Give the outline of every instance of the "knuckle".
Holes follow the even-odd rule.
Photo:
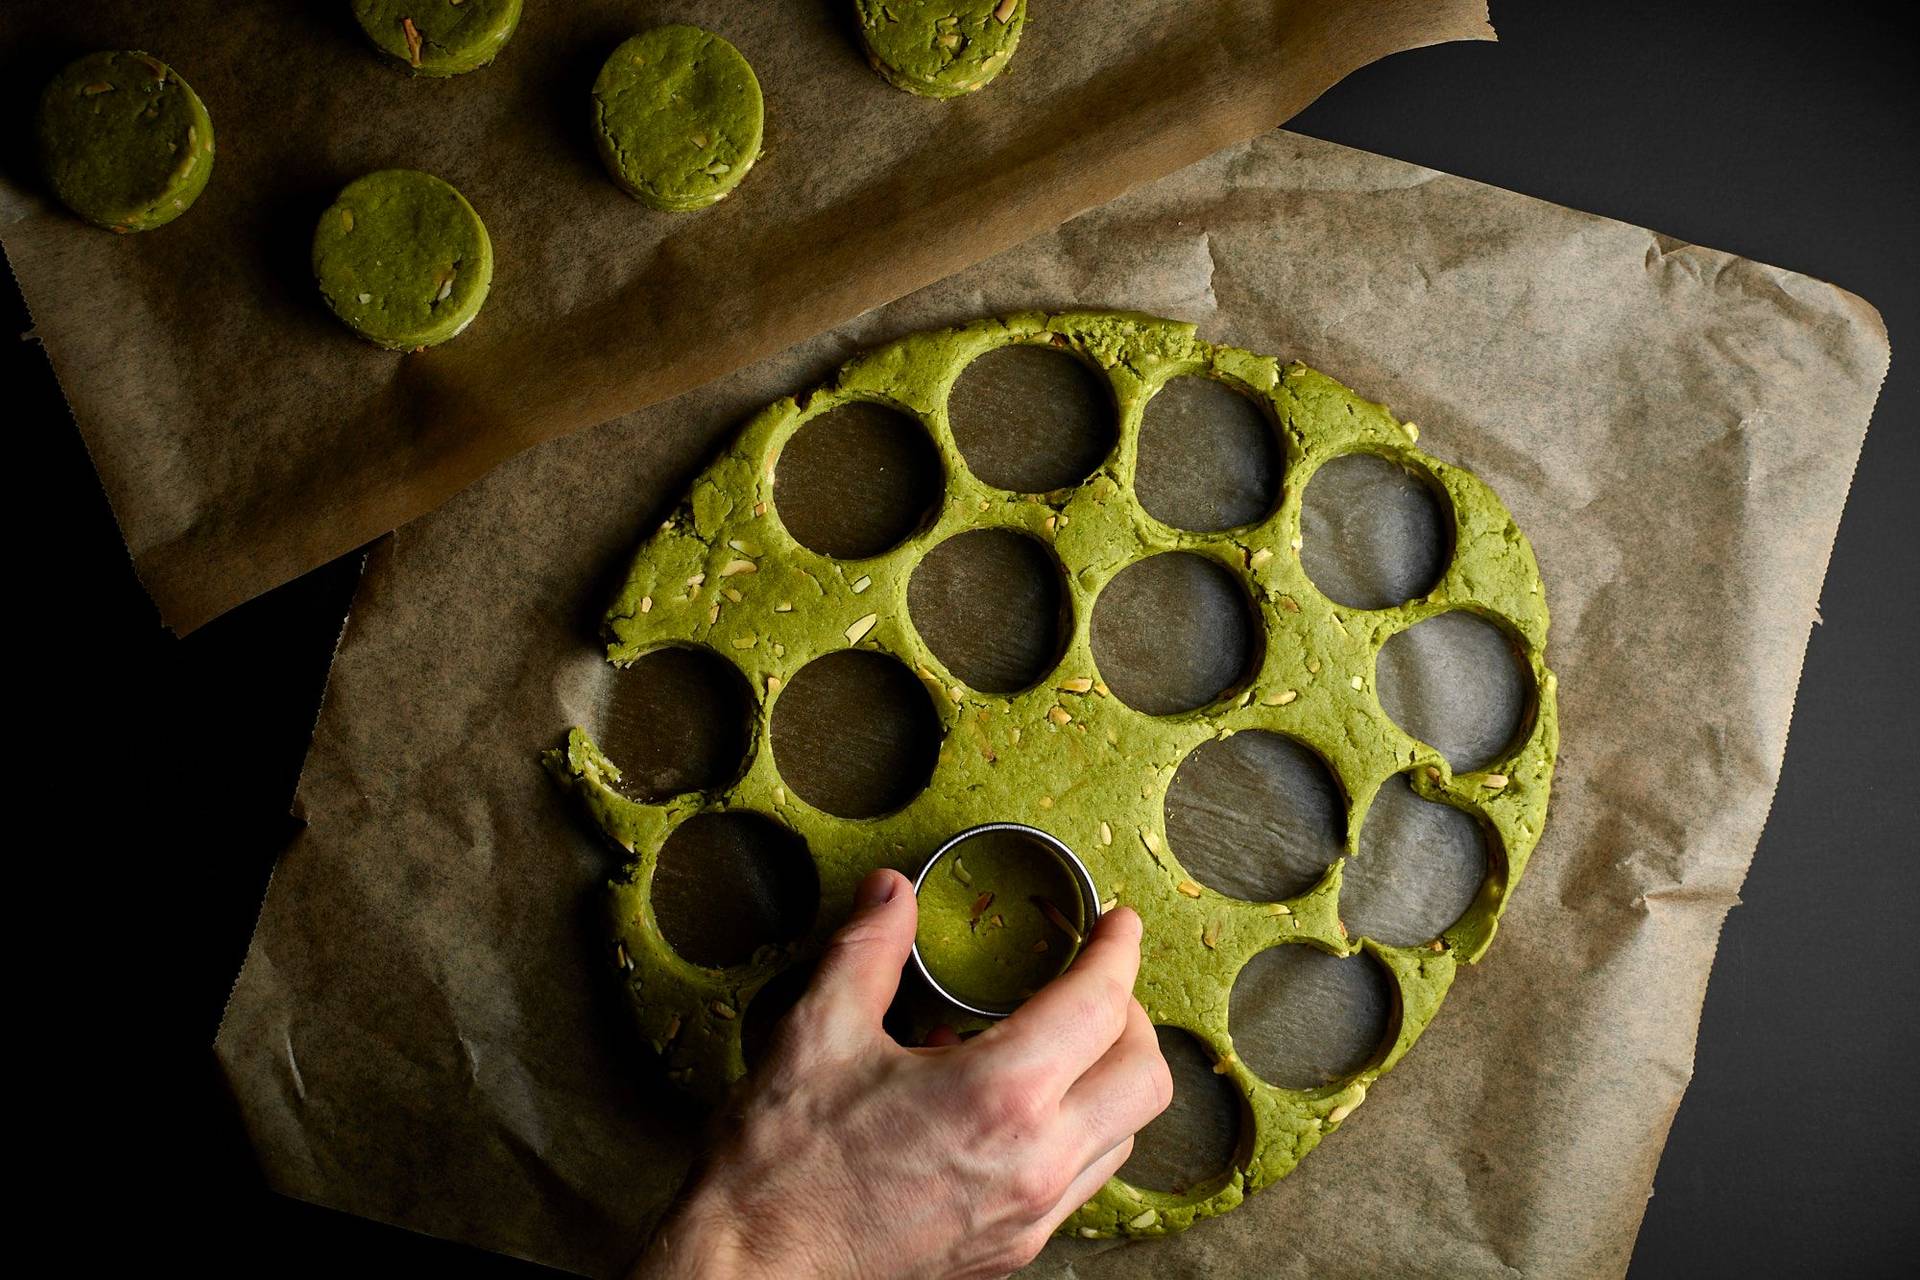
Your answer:
[[[776,1030],[766,1051],[763,1061],[764,1074],[782,1081],[804,1079],[820,1069],[827,1060],[821,1039],[811,1023],[791,1022]]]
[[[879,923],[867,915],[842,927],[834,936],[830,952],[842,954],[861,951],[881,943],[886,939],[888,931]]]
[[[1162,1056],[1155,1053],[1149,1064],[1150,1097],[1153,1105],[1153,1114],[1157,1116],[1170,1106],[1174,1098],[1174,1084],[1170,1069]]]
[[[1072,1016],[1078,1025],[1097,1031],[1108,1043],[1117,1038],[1125,1025],[1127,1003],[1131,994],[1122,990],[1117,982],[1109,978],[1102,978],[1081,995],[1072,1008]]]
[[[817,988],[802,996],[774,1027],[767,1046],[768,1057],[804,1056],[815,1047],[830,1013],[830,1000]]]
[[[1091,1025],[1112,1030],[1116,1036],[1125,1024],[1128,1009],[1132,1000],[1132,992],[1110,975],[1099,974],[1083,993],[1075,1012],[1082,1020]]]
[[[1030,1133],[1039,1128],[1046,1118],[1050,1109],[1049,1101],[1042,1090],[1026,1079],[1016,1076],[989,1083],[980,1110],[990,1129]]]
[[[1052,1160],[1039,1160],[1028,1164],[1016,1171],[1010,1181],[1008,1190],[1016,1209],[1023,1218],[1036,1219],[1049,1212],[1065,1192],[1066,1184]]]

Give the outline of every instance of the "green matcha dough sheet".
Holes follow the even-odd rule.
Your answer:
[[[517,29],[522,10],[522,0],[353,0],[354,16],[375,47],[406,64],[415,74],[439,77],[454,76],[490,64]]]
[[[381,170],[351,182],[320,217],[313,237],[312,266],[318,286],[329,307],[350,329],[380,346],[401,351],[435,345],[458,335],[478,315],[489,291],[493,266],[491,243],[479,215],[457,190],[437,177],[414,170]]]
[[[666,646],[698,646],[734,665],[753,694],[751,743],[740,771],[716,788],[645,801],[622,791],[620,766],[577,727],[545,763],[629,859],[610,884],[606,955],[670,1078],[713,1099],[744,1073],[741,1019],[771,979],[811,960],[849,913],[858,881],[878,864],[915,874],[953,834],[987,822],[1023,822],[1061,839],[1089,868],[1105,912],[1125,903],[1145,925],[1136,995],[1156,1025],[1190,1033],[1242,1101],[1241,1145],[1229,1168],[1174,1193],[1112,1180],[1062,1228],[1083,1237],[1164,1235],[1225,1211],[1289,1172],[1361,1105],[1435,1017],[1459,967],[1485,954],[1543,828],[1558,743],[1555,678],[1544,662],[1549,613],[1533,549],[1497,496],[1471,473],[1422,451],[1417,427],[1308,366],[1202,341],[1194,325],[1124,312],[1024,313],[906,337],[857,356],[824,384],[766,407],[695,481],[685,502],[647,535],[605,620],[608,660],[621,667]],[[1232,897],[1196,879],[1167,835],[1166,794],[1179,767],[1197,748],[1246,730],[1280,734],[1314,752],[1337,781],[1345,804],[1343,850],[1307,889],[1277,902]],[[850,648],[889,656],[918,677],[941,726],[937,760],[925,788],[891,813],[846,819],[814,807],[783,779],[770,725],[784,691],[811,660]],[[1096,664],[1089,624],[1099,594],[1128,567],[1168,551],[1204,556],[1239,583],[1263,639],[1255,666],[1208,704],[1172,715],[1145,714],[1116,697]],[[1016,532],[1049,548],[1062,573],[1073,619],[1062,655],[1036,684],[1008,694],[969,688],[921,637],[907,605],[912,570],[943,541],[981,527]],[[811,927],[798,941],[769,941],[740,966],[704,968],[675,953],[654,922],[649,890],[661,845],[691,816],[748,810],[804,840],[820,887]],[[824,414],[858,400],[892,406],[929,437],[945,464],[946,490],[937,507],[893,548],[862,560],[839,560],[802,546],[783,524],[774,482],[779,458],[796,433]],[[1115,446],[1082,481],[1032,495],[995,488],[971,473],[952,433],[948,393],[974,359],[1018,343],[1074,354],[1107,381],[1118,418]],[[1177,378],[1212,379],[1251,399],[1273,425],[1285,462],[1277,504],[1254,522],[1214,533],[1176,529],[1149,516],[1133,491],[1141,426],[1148,402]],[[1449,558],[1429,590],[1386,608],[1344,606],[1316,588],[1301,562],[1303,493],[1321,465],[1354,453],[1382,457],[1422,479],[1446,511]],[[1236,1052],[1228,999],[1243,968],[1263,950],[1304,945],[1346,964],[1372,966],[1393,995],[1387,1035],[1361,1068],[1307,1088],[1263,1080]],[[1376,695],[1375,661],[1389,640],[1426,620],[1459,610],[1499,627],[1530,681],[1528,708],[1515,738],[1482,767],[1455,770],[1440,750],[1395,724]],[[1439,934],[1401,946],[1350,933],[1341,913],[1342,880],[1380,788],[1402,779],[1421,800],[1463,811],[1485,831],[1489,867],[1472,903]],[[929,906],[971,973],[974,911],[990,868],[966,859],[973,884],[939,884]],[[979,1026],[937,1003],[900,1010],[904,1028]],[[1028,943],[1049,938],[1042,920],[1025,919]]]
[[[855,0],[857,23],[870,64],[885,80],[902,90],[926,97],[951,98],[981,89],[1004,70],[1016,50],[1026,18],[1027,0]]]
[[[664,211],[690,211],[721,200],[737,186],[761,153],[765,107],[759,82],[744,56],[722,37],[689,25],[673,24],[652,29],[624,41],[605,62],[592,89],[596,143],[603,162],[616,184],[641,202]]]
[[[65,67],[46,87],[40,101],[36,130],[43,172],[55,196],[74,213],[92,223],[121,233],[161,227],[187,210],[205,189],[214,164],[214,133],[208,109],[178,73],[157,58],[139,51],[104,51],[86,55]]]

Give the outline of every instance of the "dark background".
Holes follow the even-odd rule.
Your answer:
[[[1495,5],[1501,44],[1444,46],[1397,56],[1349,78],[1293,123],[1299,131],[1492,183],[1831,280],[1874,302],[1886,319],[1896,352],[1846,511],[1809,653],[1778,798],[1739,907],[1728,919],[1706,1004],[1695,1078],[1673,1129],[1633,1263],[1634,1276],[1905,1275],[1920,1250],[1920,1113],[1914,1091],[1920,975],[1907,939],[1920,910],[1911,737],[1920,704],[1907,646],[1916,632],[1920,382],[1911,355],[1920,315],[1920,47],[1894,6],[1562,2]],[[295,827],[286,811],[360,559],[347,556],[177,642],[158,628],[37,343],[0,344],[15,470],[14,623],[23,707],[14,790],[16,1097],[36,1147],[14,1165],[64,1208],[86,1210],[97,1228],[66,1245],[109,1266],[184,1265],[204,1275],[448,1268],[476,1275],[536,1275],[539,1269],[278,1198],[262,1188],[208,1048],[276,855]],[[10,281],[2,303],[12,332],[29,323]]]

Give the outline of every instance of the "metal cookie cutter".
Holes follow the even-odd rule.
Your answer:
[[[988,835],[1007,834],[1021,837],[1034,847],[1036,857],[1052,856],[1068,873],[1077,891],[1083,937],[1090,934],[1101,913],[1097,887],[1088,868],[1066,843],[1044,830],[1018,822],[993,822],[966,828],[948,839],[934,851],[913,882],[917,898],[930,873],[965,843]],[[932,990],[955,1007],[978,1016],[997,1019],[1010,1015],[1021,1002],[993,1003],[965,999],[939,980],[924,960],[917,936],[911,951],[914,967]]]

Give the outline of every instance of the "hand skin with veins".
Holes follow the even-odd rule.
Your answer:
[[[776,1029],[768,1056],[729,1105],[713,1152],[632,1272],[632,1280],[875,1280],[914,1277],[992,1277],[1016,1270],[1034,1257],[1059,1223],[1093,1195],[1130,1155],[1134,1133],[1168,1106],[1173,1087],[1151,1023],[1131,993],[1139,963],[1140,919],[1125,907],[1102,917],[1071,966],[1005,1019],[964,1042],[946,1030],[925,1048],[902,1048],[881,1028],[915,935],[917,906],[907,878],[883,868],[861,882],[853,915],[826,950],[810,988]]]

